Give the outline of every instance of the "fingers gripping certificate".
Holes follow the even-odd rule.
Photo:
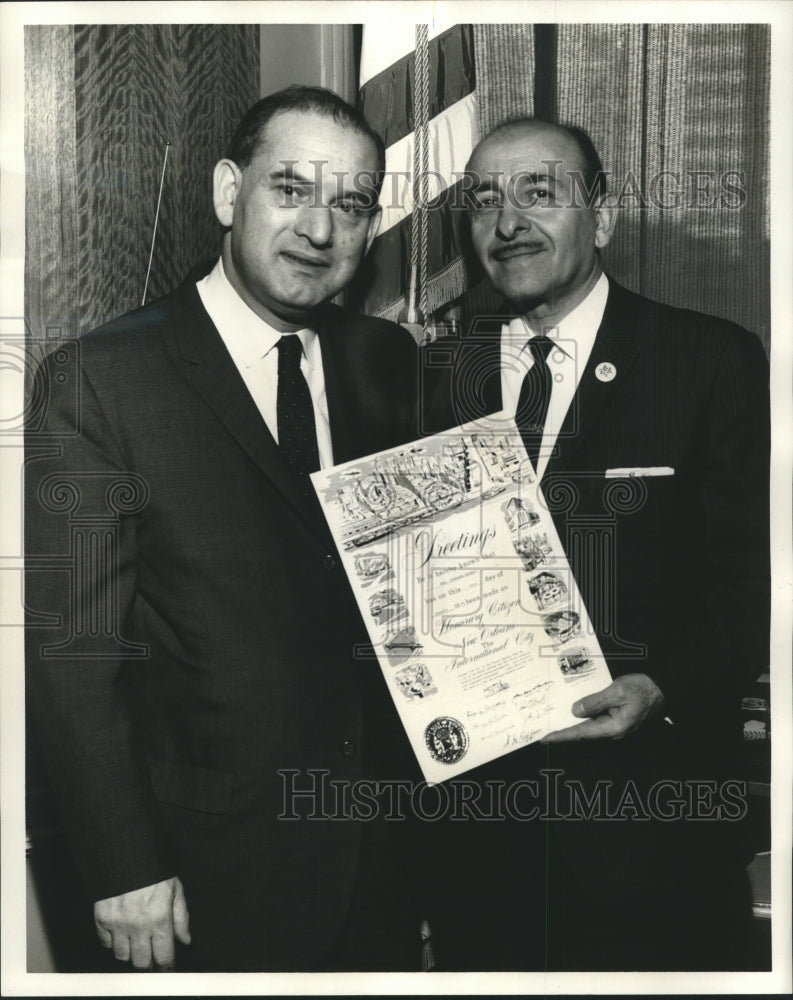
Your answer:
[[[514,423],[490,418],[311,475],[366,625],[378,660],[427,782],[443,781],[579,721],[571,712],[573,702],[610,684],[610,675],[551,517]]]

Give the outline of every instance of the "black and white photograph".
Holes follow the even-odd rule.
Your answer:
[[[3,995],[772,994],[793,991],[791,935],[793,543],[793,196],[790,189],[793,11],[782,0],[666,2],[210,2],[0,3],[0,311],[2,966]],[[510,555],[492,547],[487,511],[496,511]],[[556,679],[567,700],[546,703]]]

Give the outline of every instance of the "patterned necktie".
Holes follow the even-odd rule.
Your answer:
[[[282,336],[278,343],[277,421],[279,448],[289,466],[302,477],[308,477],[309,473],[319,470],[320,465],[313,405],[308,385],[301,371],[302,344],[298,336],[294,334]]]
[[[552,375],[547,363],[547,357],[554,344],[548,337],[532,337],[527,344],[535,363],[524,377],[519,396],[515,419],[525,447],[533,466],[536,470],[550,398],[552,385]]]

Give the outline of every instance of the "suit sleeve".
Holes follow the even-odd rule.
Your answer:
[[[674,721],[700,728],[719,718],[725,708],[737,706],[740,696],[769,664],[770,575],[769,510],[770,409],[768,363],[759,339],[743,330],[726,337],[723,351],[715,362],[710,394],[701,420],[700,441],[702,550],[697,557],[704,565],[690,567],[705,583],[700,601],[685,623],[666,623],[673,636],[664,661],[652,675],[666,696],[668,713]]]
[[[154,883],[172,875],[158,829],[154,800],[135,745],[135,681],[147,665],[146,647],[126,634],[136,591],[136,521],[146,502],[146,481],[130,472],[112,425],[79,361],[81,344],[77,342],[54,351],[38,371],[34,396],[36,417],[29,422],[26,438],[25,485],[27,703],[67,839],[88,893],[94,901]]]

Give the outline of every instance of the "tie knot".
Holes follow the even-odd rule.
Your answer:
[[[303,353],[301,339],[295,334],[291,335],[283,335],[277,343],[280,358],[290,369],[299,369],[301,359]]]
[[[543,364],[547,363],[547,359],[550,352],[554,345],[553,341],[549,338],[544,336],[534,336],[528,343],[529,349],[535,361]]]

